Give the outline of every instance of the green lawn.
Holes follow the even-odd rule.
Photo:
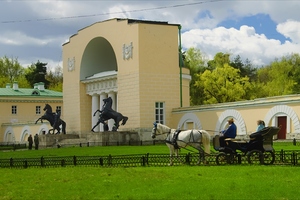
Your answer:
[[[0,168],[1,177],[0,182],[1,200],[12,199],[41,199],[45,200],[76,199],[129,199],[134,200],[145,199],[273,199],[283,200],[288,199],[299,199],[299,194],[297,186],[300,181],[300,175],[298,167],[288,166],[261,166],[241,165],[215,166],[184,166],[162,167],[116,167],[112,168],[100,167],[84,167],[80,166],[48,168],[32,167],[25,169]],[[154,146],[115,146],[93,147],[75,147],[32,150],[5,151],[0,153],[0,158],[32,158],[44,156],[83,156],[88,155],[92,156],[119,155],[154,153],[164,153],[168,154],[168,148],[164,145],[156,145]],[[278,152],[282,149],[289,150],[295,150],[300,149],[299,146],[293,146],[292,143],[274,143],[274,147]],[[188,153],[185,149],[180,153]]]

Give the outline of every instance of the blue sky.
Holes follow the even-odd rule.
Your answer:
[[[217,52],[229,53],[234,57],[239,54],[243,60],[248,59],[256,66],[267,65],[276,58],[291,54],[300,52],[300,17],[299,13],[300,1],[296,0],[251,0],[247,1],[229,0],[172,0],[148,1],[138,0],[134,1],[106,0],[33,0],[0,0],[0,56],[16,57],[24,67],[39,61],[48,63],[48,68],[54,68],[62,65],[62,44],[66,42],[70,36],[77,33],[77,31],[98,21],[102,21],[114,18],[124,18],[141,19],[157,21],[166,21],[173,24],[182,24],[182,45],[184,49],[195,47],[201,50],[207,60],[212,59]]]
[[[272,38],[278,40],[279,40],[283,43],[287,40],[292,41],[288,38],[287,38],[283,35],[277,32],[276,29],[277,24],[271,18],[268,14],[255,14],[257,15],[242,17],[237,19],[233,19],[220,22],[217,26],[222,26],[228,28],[234,27],[234,28],[238,29],[243,25],[251,26],[255,28],[257,34],[262,34],[266,35],[266,37],[270,39]]]

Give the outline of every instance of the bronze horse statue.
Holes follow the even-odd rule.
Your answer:
[[[110,119],[114,119],[115,123],[113,128],[112,131],[117,131],[120,125],[118,124],[122,121],[121,125],[125,125],[128,119],[128,117],[127,116],[123,116],[121,113],[117,112],[112,109],[112,104],[113,102],[111,97],[107,97],[109,98],[103,99],[104,103],[102,110],[97,109],[93,115],[94,117],[98,111],[99,113],[100,111],[99,119],[95,126],[90,130],[94,132],[94,128],[100,124],[101,123],[105,125],[107,125],[106,121]]]
[[[52,112],[52,108],[49,104],[45,104],[45,106],[43,110],[45,111],[45,114],[43,116],[36,120],[35,125],[40,120],[42,124],[44,119],[45,120],[49,121],[49,122],[52,127],[52,129],[49,129],[48,133],[50,134],[50,133],[53,129],[53,135],[56,129],[57,131],[56,135],[57,134],[60,134],[60,130],[61,130],[60,126],[62,126],[62,133],[65,134],[66,134],[66,122],[63,121],[60,117],[61,114],[60,111],[56,110],[56,113],[54,113]]]

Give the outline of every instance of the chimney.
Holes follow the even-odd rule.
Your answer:
[[[44,84],[45,83],[41,82],[38,84],[38,88],[40,91],[44,91],[45,89]]]
[[[34,85],[34,89],[38,89],[38,85],[40,84],[36,83]]]
[[[7,83],[6,86],[6,88],[11,88],[11,84],[9,83]]]
[[[18,82],[15,81],[13,84],[13,90],[18,91]]]

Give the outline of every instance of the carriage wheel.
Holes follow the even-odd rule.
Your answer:
[[[275,155],[273,151],[265,151],[263,154],[263,163],[266,165],[270,165],[274,163],[275,159]]]
[[[262,153],[261,151],[257,150],[254,150],[250,151],[247,155],[248,163],[251,164],[263,164]]]
[[[217,165],[225,165],[229,163],[228,161],[228,157],[226,153],[222,152],[220,153],[216,156],[216,161]]]

